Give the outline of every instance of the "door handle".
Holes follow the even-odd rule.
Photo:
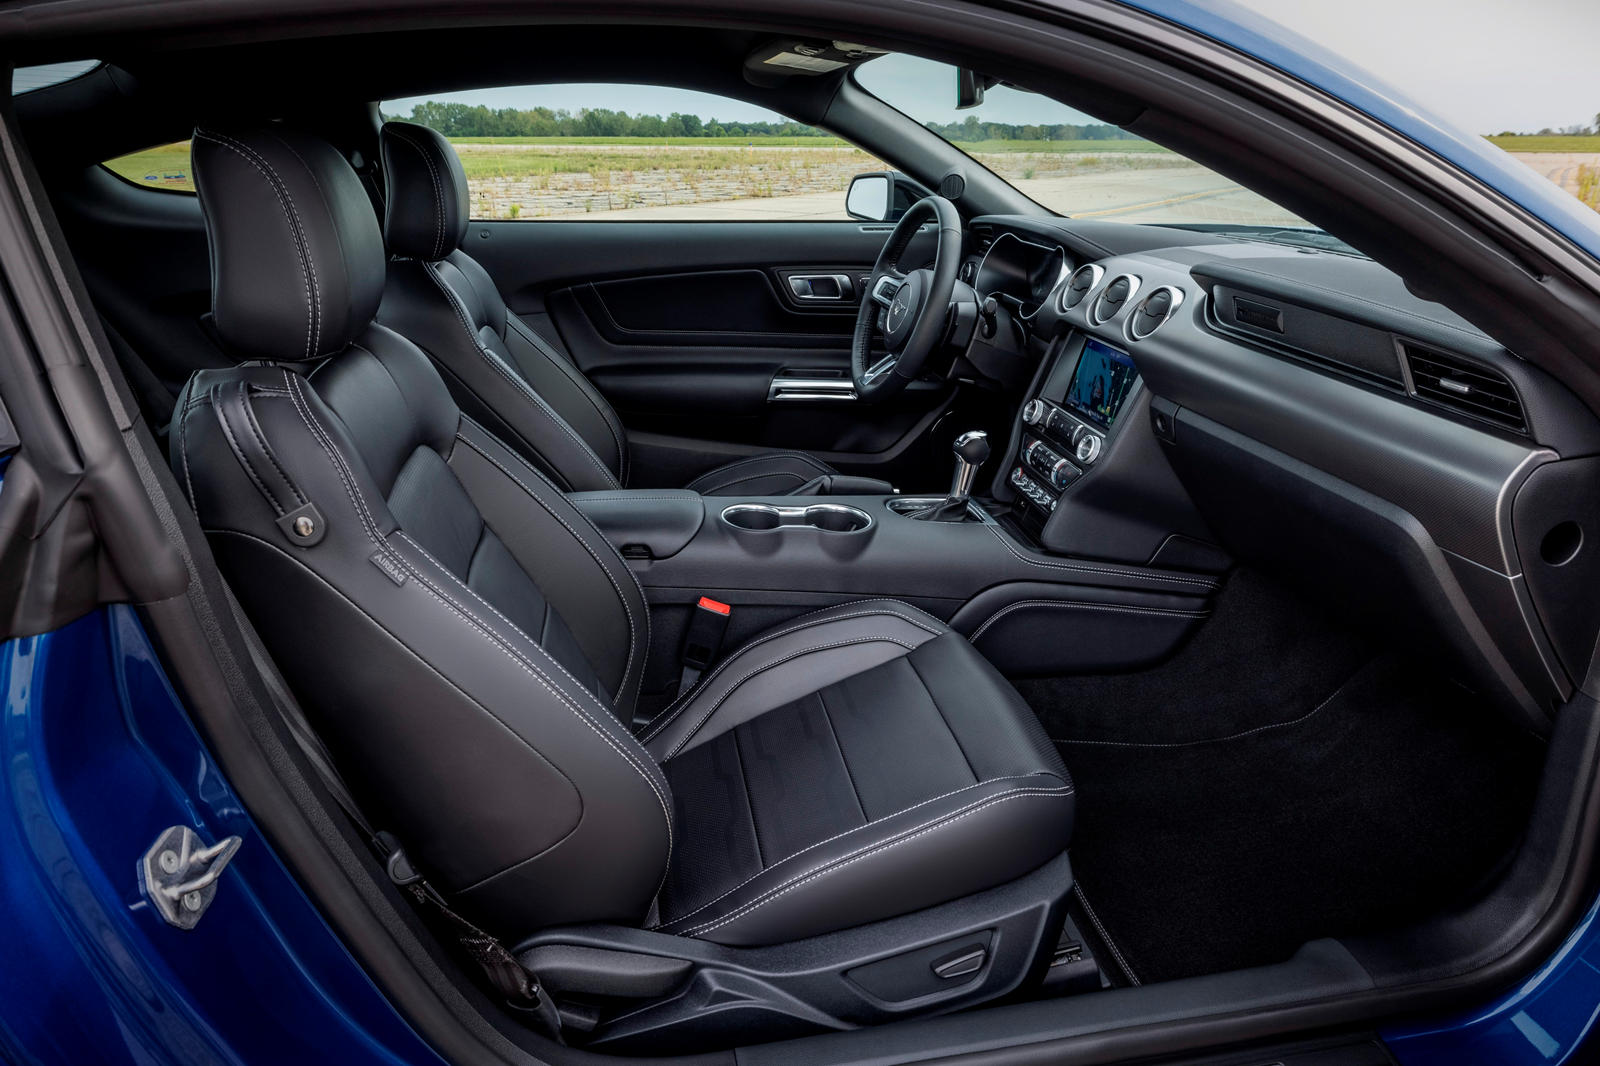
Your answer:
[[[853,382],[849,378],[815,377],[781,373],[770,382],[768,398],[769,403],[809,403],[854,402],[857,398]]]
[[[850,276],[840,273],[825,274],[803,275],[799,274],[787,276],[787,282],[793,296],[799,300],[840,302],[850,299],[855,291]]]

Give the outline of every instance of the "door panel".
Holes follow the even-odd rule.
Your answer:
[[[581,368],[619,411],[631,433],[642,434],[649,480],[670,481],[667,468],[693,467],[705,457],[732,457],[769,448],[798,448],[818,453],[849,472],[902,477],[934,454],[921,440],[952,399],[949,386],[919,384],[886,402],[869,406],[848,399],[849,351],[860,292],[891,227],[857,222],[688,222],[682,223],[474,222],[467,250],[488,269],[515,311],[555,332]],[[915,237],[905,263],[932,257],[932,231]],[[774,389],[774,382],[803,377],[835,387]]]

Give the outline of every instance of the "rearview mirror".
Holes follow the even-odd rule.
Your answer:
[[[999,79],[964,68],[957,68],[957,101],[955,106],[957,110],[969,109],[978,106],[984,102],[986,90],[999,83]]]
[[[846,213],[853,218],[868,221],[887,221],[889,214],[891,179],[888,173],[868,173],[855,176],[849,185],[846,198]]]

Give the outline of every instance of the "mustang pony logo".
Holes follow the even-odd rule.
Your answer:
[[[898,326],[909,309],[909,297],[903,293],[897,295],[891,304],[888,313],[887,326],[892,330]]]

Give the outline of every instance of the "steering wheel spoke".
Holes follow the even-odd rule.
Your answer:
[[[903,276],[896,276],[892,273],[887,271],[877,277],[873,284],[870,296],[872,300],[885,308],[889,307],[899,289],[904,282]]]
[[[882,357],[867,370],[863,376],[863,381],[870,385],[874,383],[881,377],[893,369],[898,360],[895,355],[890,354]]]

